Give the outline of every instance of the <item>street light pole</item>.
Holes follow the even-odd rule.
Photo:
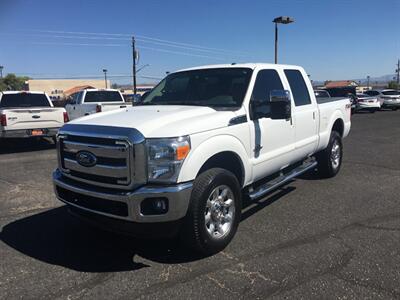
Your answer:
[[[368,74],[367,79],[367,87],[369,90],[370,82],[370,77]]]
[[[107,69],[103,69],[105,81],[105,88],[107,89],[108,88],[107,85]]]
[[[137,71],[136,70],[136,63],[137,55],[135,47],[135,39],[132,35],[132,45],[133,63],[133,92],[135,96],[137,92],[136,75]]]
[[[278,23],[283,24],[289,24],[294,22],[294,19],[290,17],[286,16],[281,16],[276,18],[272,21],[275,23],[275,64],[279,63],[278,62]]]
[[[0,79],[4,78],[3,77],[3,68],[5,67],[1,66],[0,67]]]
[[[275,22],[275,59],[274,61],[276,65],[278,63],[278,59],[277,55],[278,51],[278,24],[279,23]]]

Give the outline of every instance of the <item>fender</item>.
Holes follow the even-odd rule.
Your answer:
[[[343,122],[343,126],[344,124],[344,117],[342,112],[340,109],[336,109],[331,115],[330,120],[324,119],[326,120],[321,120],[320,131],[320,137],[319,150],[325,149],[328,145],[330,136],[333,128],[334,123],[339,119]]]
[[[199,145],[192,149],[183,164],[178,178],[178,182],[182,182],[191,181],[195,179],[202,166],[204,165],[206,161],[214,155],[222,152],[231,151],[238,155],[238,156],[242,162],[244,174],[244,186],[248,183],[251,178],[251,171],[252,169],[249,163],[248,155],[242,143],[236,137],[229,135],[218,135],[202,141]]]

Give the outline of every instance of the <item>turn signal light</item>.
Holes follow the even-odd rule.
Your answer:
[[[179,146],[176,151],[176,156],[177,160],[182,160],[186,158],[190,150],[190,146],[188,145],[181,145],[183,146]]]

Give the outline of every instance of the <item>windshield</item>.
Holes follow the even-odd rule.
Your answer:
[[[398,91],[383,91],[382,94],[385,95],[400,95],[400,92]]]
[[[17,94],[3,94],[3,95],[0,102],[0,108],[12,108],[33,107],[51,107],[51,106],[45,94],[20,93],[15,93]]]
[[[252,70],[248,68],[217,68],[215,69],[206,69],[180,72],[169,75],[156,86],[143,100],[142,105],[181,105],[208,106],[214,108],[232,108],[241,106],[252,74]]]
[[[115,91],[87,91],[84,101],[85,102],[122,102],[123,100],[121,97],[119,92]]]

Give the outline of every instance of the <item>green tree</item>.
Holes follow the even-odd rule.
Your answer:
[[[17,76],[14,74],[9,73],[4,78],[0,79],[0,91],[9,90],[23,90],[26,86],[25,82],[29,79],[29,77],[23,76]]]
[[[114,82],[111,86],[112,89],[118,89],[119,87],[119,85],[115,83]]]
[[[400,89],[400,86],[396,83],[398,82],[392,81],[391,80],[388,84],[388,88],[391,89]]]

